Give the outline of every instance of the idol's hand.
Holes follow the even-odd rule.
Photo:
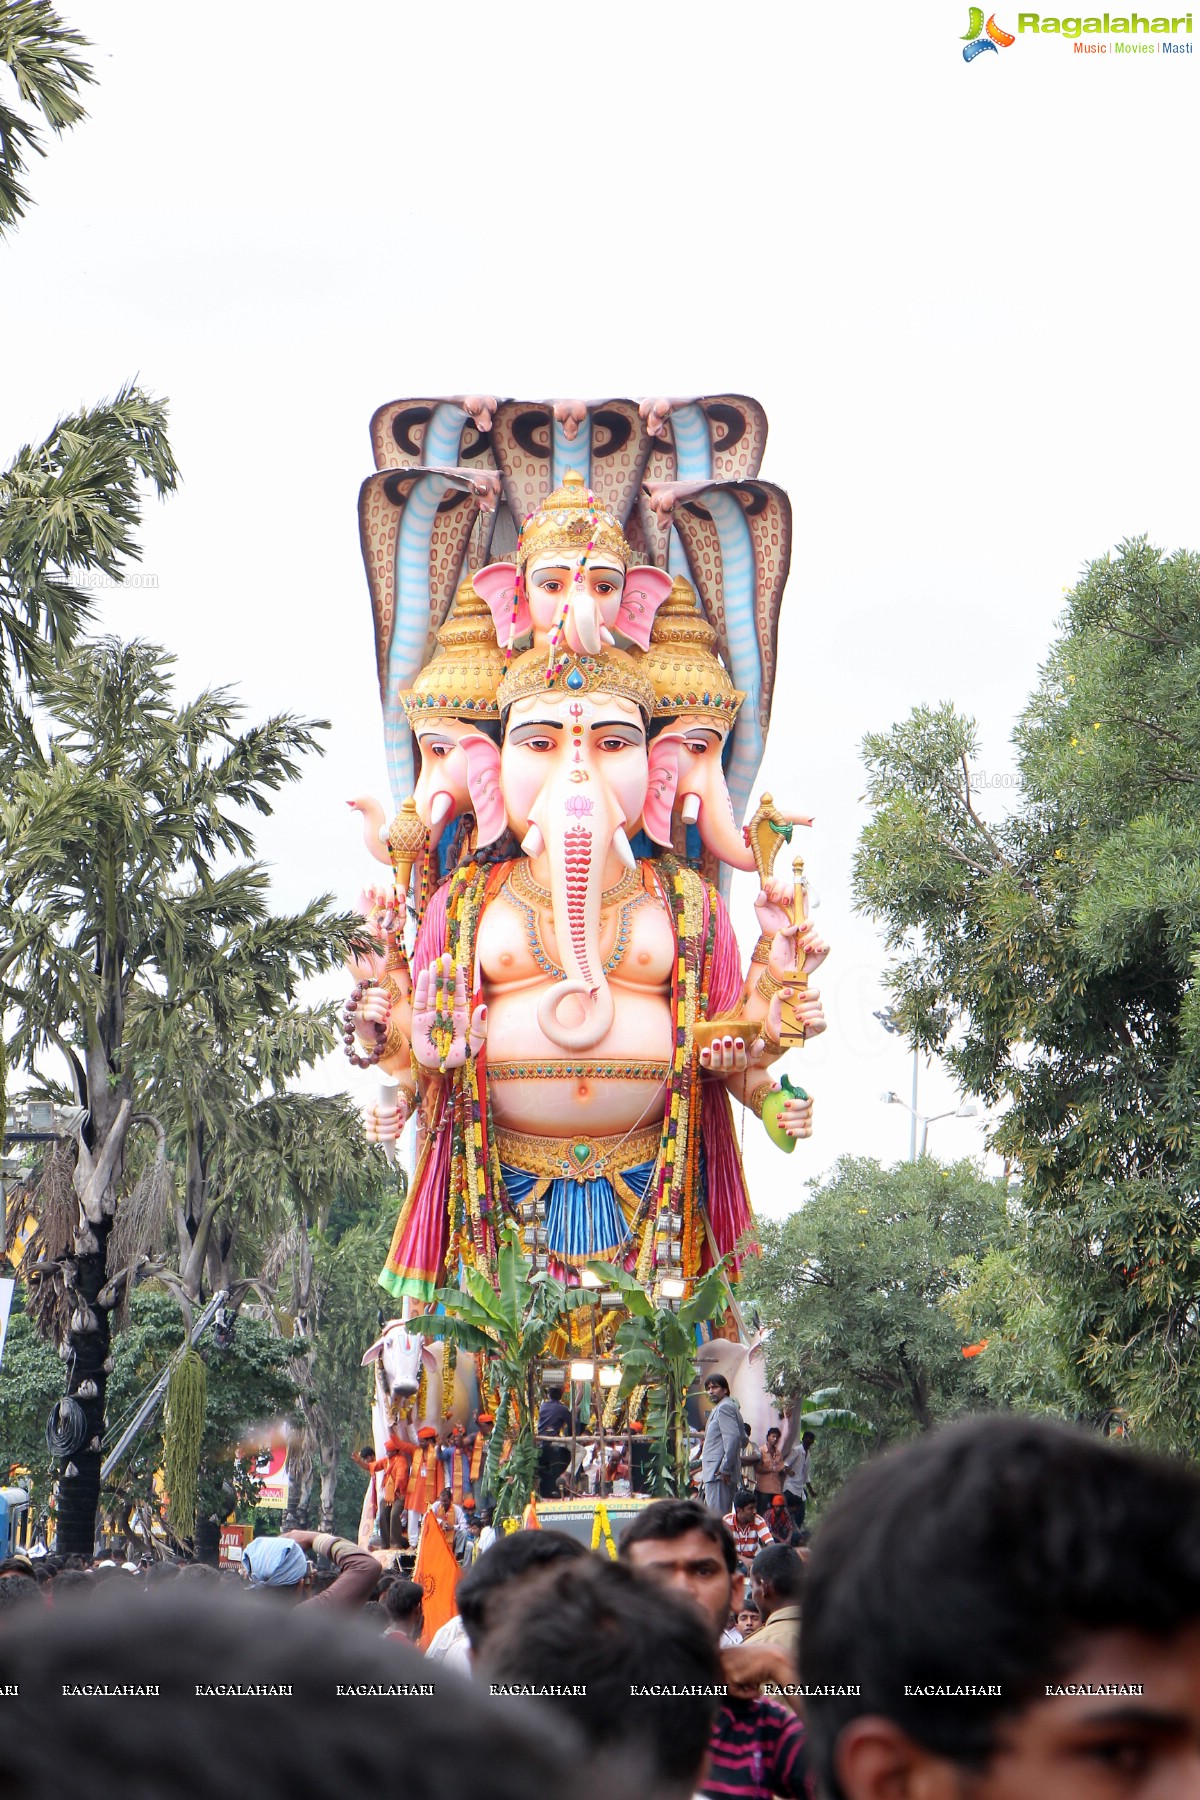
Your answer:
[[[756,910],[764,935],[769,934],[768,919],[781,916],[785,922],[773,930],[767,964],[768,973],[778,981],[796,980],[799,975],[810,976],[823,962],[829,954],[829,947],[810,920],[797,925],[788,923],[781,909],[769,904],[760,908],[756,903]]]
[[[365,1023],[375,1023],[386,1026],[389,1021],[393,1005],[393,997],[387,988],[376,985],[365,990],[357,1004],[357,1019]]]
[[[375,1103],[365,1109],[365,1126],[367,1142],[387,1147],[398,1142],[409,1114],[410,1097],[404,1088],[397,1086],[394,1101],[390,1107],[384,1102]]]
[[[464,974],[447,952],[417,974],[414,996],[412,1040],[414,1056],[420,1065],[428,1069],[442,1071],[458,1068],[481,1049],[486,1037],[487,1008],[482,1004],[469,1013]]]
[[[397,937],[404,925],[405,894],[402,889],[371,887],[363,890],[358,897],[358,910],[371,934],[383,940],[383,951],[366,951],[349,961],[348,967],[357,980],[378,979],[386,972],[388,958],[395,949]]]
[[[793,1010],[804,1030],[805,1038],[813,1038],[826,1030],[827,1023],[821,1002],[819,990],[808,988],[796,1003]]]
[[[765,1019],[761,1022],[761,1034],[751,1044],[749,1054],[750,1066],[758,1068],[768,1066],[787,1052],[781,1041],[783,1001],[792,999],[795,990],[789,987],[778,989],[770,1001]]]
[[[748,1057],[743,1037],[727,1035],[722,1038],[715,1039],[711,1048],[702,1048],[699,1054],[700,1066],[705,1072],[724,1076],[745,1070],[748,1065]]]
[[[792,1138],[809,1138],[812,1134],[812,1124],[813,1102],[811,1098],[801,1099],[787,1099],[777,1116],[777,1124]]]

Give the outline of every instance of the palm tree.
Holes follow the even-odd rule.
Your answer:
[[[57,1526],[63,1551],[91,1552],[98,1493],[113,1291],[107,1286],[106,1251],[122,1195],[129,1135],[137,1106],[137,1062],[128,1024],[148,995],[179,987],[182,949],[244,901],[244,887],[218,865],[253,850],[245,809],[270,812],[270,795],[298,775],[301,755],[316,748],[317,723],[281,715],[242,733],[239,707],[227,690],[211,690],[180,707],[170,686],[173,659],[152,644],[105,639],[84,645],[59,666],[37,672],[31,690],[45,717],[45,738],[19,718],[9,723],[0,751],[0,1011],[17,1019],[7,1050],[40,1082],[50,1081],[47,1063],[63,1062],[74,1100],[87,1109],[74,1177],[78,1214],[72,1243],[57,1259],[55,1277],[70,1314],[65,1336],[66,1396],[56,1415],[61,1465]]]
[[[141,518],[142,483],[149,482],[160,497],[174,490],[179,474],[166,434],[166,406],[129,383],[112,399],[63,417],[41,443],[22,446],[0,477],[0,706],[9,717],[18,704],[13,681],[47,673],[53,660],[68,652],[93,611],[82,579],[99,577],[116,584],[141,553],[134,534]]]
[[[76,52],[89,48],[86,38],[66,26],[47,0],[8,0],[0,14],[0,63],[8,66],[22,102],[33,105],[57,135],[87,116],[78,96],[81,85],[95,80],[90,66]],[[44,155],[37,128],[28,116],[0,103],[0,234],[15,225],[31,200],[20,179],[28,152]]]
[[[129,1025],[143,1104],[164,1127],[163,1150],[183,1172],[174,1208],[180,1290],[193,1303],[207,1290],[237,1288],[235,1256],[238,1241],[277,1197],[285,1180],[307,1179],[302,1152],[308,1148],[314,1176],[339,1180],[343,1169],[361,1163],[362,1143],[357,1117],[341,1102],[287,1093],[290,1082],[335,1048],[340,1033],[333,1004],[309,1007],[299,1002],[300,983],[338,967],[364,939],[361,918],[333,913],[322,899],[295,915],[274,916],[267,910],[267,872],[253,863],[226,872],[208,906],[186,920],[161,986],[139,986],[130,1005]],[[148,1240],[128,1244],[131,1256],[163,1247]]]

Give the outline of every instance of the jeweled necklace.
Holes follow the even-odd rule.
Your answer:
[[[550,891],[538,883],[532,875],[527,861],[516,861],[510,870],[508,880],[513,889],[524,901],[541,908],[552,909],[553,897]],[[631,899],[639,892],[646,894],[640,870],[627,870],[615,884],[601,893],[601,914],[615,906]]]
[[[532,956],[543,972],[558,980],[567,980],[566,971],[548,956],[542,942],[537,908],[526,901],[516,890],[514,878],[520,865],[516,865],[501,889],[502,894],[524,917],[527,942]],[[649,897],[641,883],[620,908],[617,935],[613,950],[603,965],[604,973],[611,973],[622,959],[628,946],[630,915],[635,908]],[[545,903],[549,903],[550,895],[531,882],[536,892],[545,895]],[[610,892],[615,895],[621,883]]]

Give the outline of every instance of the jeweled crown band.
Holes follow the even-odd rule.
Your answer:
[[[574,696],[594,691],[629,700],[637,706],[648,720],[655,707],[655,692],[631,654],[618,650],[611,650],[598,656],[568,654],[556,665],[548,668],[544,651],[533,649],[517,658],[497,689],[496,699],[502,715],[518,700],[534,695],[563,693]]]

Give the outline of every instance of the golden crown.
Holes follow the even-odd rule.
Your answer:
[[[575,470],[568,470],[562,486],[550,494],[540,509],[528,518],[522,528],[516,558],[519,569],[524,570],[533,558],[551,551],[567,551],[574,557],[583,554],[591,542],[593,558],[604,552],[614,555],[626,569],[637,560],[615,515],[595,505],[581,476]]]
[[[505,657],[496,640],[495,626],[487,606],[468,579],[460,584],[447,619],[437,633],[437,651],[415,678],[412,688],[398,693],[398,700],[414,730],[422,720],[463,717],[488,720],[499,719],[495,690],[505,668]]]
[[[715,719],[731,725],[745,696],[735,686],[714,652],[715,630],[697,607],[694,589],[683,577],[676,577],[670,593],[654,618],[649,647],[641,661],[641,669],[653,686],[655,694],[654,717],[711,714]]]
[[[518,700],[538,694],[579,696],[591,692],[600,692],[628,700],[637,705],[648,721],[654,709],[655,699],[653,687],[642,672],[639,657],[613,648],[597,656],[566,654],[563,659],[548,665],[545,650],[535,648],[522,654],[513,662],[498,689],[496,698],[502,715]]]

